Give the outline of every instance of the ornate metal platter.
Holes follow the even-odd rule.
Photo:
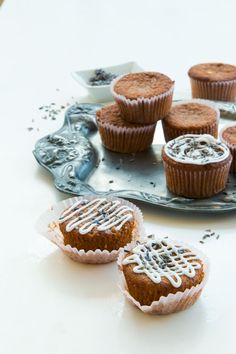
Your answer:
[[[95,112],[102,106],[95,104],[80,104],[71,106],[66,112],[63,126],[58,131],[39,140],[35,146],[34,155],[39,164],[50,171],[54,177],[55,187],[62,191],[76,195],[84,195],[93,193],[97,195],[111,195],[140,200],[149,203],[169,208],[193,211],[216,212],[236,209],[236,176],[230,176],[226,190],[213,198],[198,200],[184,198],[174,195],[167,190],[161,155],[161,145],[154,145],[147,151],[136,154],[121,154],[108,151],[101,144],[95,121]],[[229,117],[235,118],[235,105],[220,103],[222,111]]]

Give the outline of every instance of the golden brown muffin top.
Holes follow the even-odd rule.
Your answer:
[[[212,82],[217,81],[224,81],[235,80],[236,78],[236,66],[228,64],[220,63],[206,63],[202,64],[198,64],[194,66],[193,66],[189,69],[188,74],[190,78],[197,79],[204,81],[208,81]]]
[[[132,287],[144,289],[144,293],[155,293],[155,299],[152,300],[158,301],[161,296],[166,296],[171,293],[175,293],[179,291],[183,291],[203,282],[204,274],[203,262],[195,252],[184,246],[176,244],[169,240],[153,240],[135,247],[132,251],[128,252],[122,262],[122,267],[129,290]],[[150,305],[150,303],[146,303],[144,298],[144,303],[142,304]]]
[[[118,127],[132,128],[136,128],[145,126],[145,125],[134,123],[130,123],[124,120],[121,116],[121,114],[118,105],[115,103],[104,107],[98,111],[97,111],[96,115],[98,123],[112,125]]]
[[[236,143],[236,125],[229,127],[224,130],[222,134],[222,137],[225,142],[230,144],[235,145]]]
[[[190,102],[188,103],[178,104],[172,107],[170,112],[164,119],[164,124],[179,129],[196,129],[214,124],[217,120],[217,113],[215,109],[209,106],[200,103]]]
[[[162,94],[170,90],[174,83],[169,77],[163,74],[156,72],[143,72],[139,73],[132,73],[125,75],[118,79],[113,88],[115,92],[120,95],[124,96],[129,99],[148,98]]]

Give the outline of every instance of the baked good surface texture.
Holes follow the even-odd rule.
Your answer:
[[[166,117],[162,120],[162,124],[165,138],[166,142],[167,142],[181,135],[190,134],[210,134],[217,138],[218,134],[218,128],[220,112],[217,108],[215,108],[209,104],[204,103],[196,102],[198,100],[194,100],[191,102],[178,103],[173,105],[170,111]]]
[[[113,88],[116,94],[124,96],[128,99],[133,100],[131,99],[144,98],[148,98],[162,94],[170,90],[174,83],[169,77],[161,73],[155,72],[143,72],[139,73],[131,73],[123,76],[117,80]]]
[[[105,198],[96,198],[92,200],[88,200],[85,198],[76,202],[62,213],[59,219],[59,227],[63,235],[65,245],[69,244],[73,247],[87,251],[91,250],[94,251],[98,249],[111,251],[116,250],[132,241],[133,236],[133,232],[136,226],[136,222],[133,209],[129,206],[123,204],[121,200],[108,200]]]
[[[216,81],[221,81],[236,80],[236,66],[228,64],[220,63],[204,63],[202,64],[198,64],[194,66],[189,69],[188,74],[191,78],[200,80],[205,81],[213,82]]]
[[[189,248],[167,239],[152,239],[144,243],[136,245],[124,258],[122,262],[122,268],[129,293],[142,305],[151,305],[152,302],[157,301],[163,296],[166,297],[170,294],[174,294],[184,291],[200,284],[204,278],[204,268],[202,260]]]

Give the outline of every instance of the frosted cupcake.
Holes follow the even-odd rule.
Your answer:
[[[185,245],[178,241],[174,241],[167,239],[160,239],[154,237],[142,243],[134,245],[132,248],[126,248],[119,257],[118,262],[123,279],[123,288],[125,293],[129,300],[139,307],[142,311],[154,314],[166,314],[183,310],[194,304],[199,297],[205,284],[207,277],[207,266],[205,258],[197,251],[191,247]]]
[[[220,137],[222,141],[222,142],[226,144],[230,150],[233,160],[232,158],[231,171],[232,173],[236,173],[236,124],[232,124],[224,126],[220,132]]]
[[[219,122],[220,112],[214,105],[203,100],[193,100],[179,103],[175,103],[166,117],[162,120],[162,124],[165,138],[166,142],[176,138],[179,136],[187,134],[209,134],[217,138],[218,134],[218,126]]]
[[[126,245],[142,236],[143,230],[143,220],[141,211],[134,204],[120,198],[104,197],[98,197],[93,195],[89,195],[85,197],[76,197],[65,200],[56,204],[41,216],[38,223],[38,231],[54,243],[68,256],[76,261],[86,263],[105,263],[113,261],[117,258],[119,250]]]
[[[122,117],[125,120],[132,123],[147,124],[153,124],[168,114],[171,106],[174,87],[174,82],[166,75],[156,72],[142,72],[140,73],[132,73],[119,77],[113,81],[111,88],[114,98],[118,105],[121,111]]]
[[[105,107],[98,111],[96,115],[98,127],[101,139],[104,146],[108,149],[112,151],[123,153],[134,153],[142,151],[147,149],[151,146],[153,139],[155,131],[156,124],[145,125],[136,123],[132,124],[124,120],[122,116],[119,108],[117,104],[113,104]]]
[[[207,63],[203,64],[199,64],[194,66],[189,69],[188,74],[190,78],[192,91],[192,97],[197,98],[202,98],[211,100],[228,101],[236,102],[236,66],[227,64],[219,63]]]
[[[167,186],[171,192],[181,196],[192,198],[205,198],[210,197],[220,192],[225,189],[232,159],[230,152],[227,146],[210,135],[195,135],[184,135],[168,142],[164,147],[162,151],[162,155],[164,166]]]

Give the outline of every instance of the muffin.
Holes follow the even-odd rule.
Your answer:
[[[60,230],[63,236],[65,245],[69,245],[73,248],[82,249],[86,252],[91,250],[94,251],[98,249],[112,251],[117,250],[133,240],[133,236],[137,226],[137,221],[135,217],[134,208],[126,204],[120,199],[94,198],[91,201],[86,198],[81,198],[70,206],[70,207],[63,211],[58,221]]]
[[[220,113],[218,109],[213,106],[214,105],[206,102],[208,101],[200,100],[193,100],[191,101],[181,102],[173,105],[168,115],[162,120],[162,124],[165,138],[166,142],[176,138],[179,136],[187,134],[209,134],[217,138],[218,134],[218,129],[219,119]]]
[[[223,143],[227,145],[232,155],[232,162],[230,171],[233,173],[236,173],[236,124],[229,124],[231,125],[227,125],[221,129],[220,133],[220,137]]]
[[[113,104],[105,107],[98,111],[96,115],[97,119],[98,128],[101,138],[103,145],[108,149],[112,151],[123,153],[134,153],[142,151],[148,149],[151,145],[153,140],[156,124],[145,125],[136,123],[132,124],[124,120],[122,116],[119,108],[117,104]]]
[[[207,63],[195,65],[189,69],[188,74],[190,78],[192,91],[192,97],[197,98],[203,98],[211,100],[228,101],[236,101],[236,66],[227,64],[219,63]]]
[[[156,72],[141,72],[139,73],[132,73],[121,76],[114,80],[111,86],[111,89],[115,100],[119,106],[123,119],[131,123],[148,124],[153,124],[167,115],[171,107],[174,86],[174,82],[166,75]]]
[[[192,198],[205,198],[210,197],[224,190],[227,182],[232,157],[227,146],[210,135],[205,134],[201,135],[187,134],[189,135],[184,135],[168,142],[164,147],[162,151],[162,155],[166,179],[166,183],[169,190],[177,195]]]
[[[142,310],[146,310],[145,312],[160,314],[165,314],[182,310],[194,304],[199,297],[201,293],[207,277],[207,265],[200,253],[188,246],[183,245],[180,241],[176,242],[168,239],[169,238],[161,239],[154,237],[125,250],[119,258],[118,263],[123,276],[124,284],[128,297],[131,300]]]

